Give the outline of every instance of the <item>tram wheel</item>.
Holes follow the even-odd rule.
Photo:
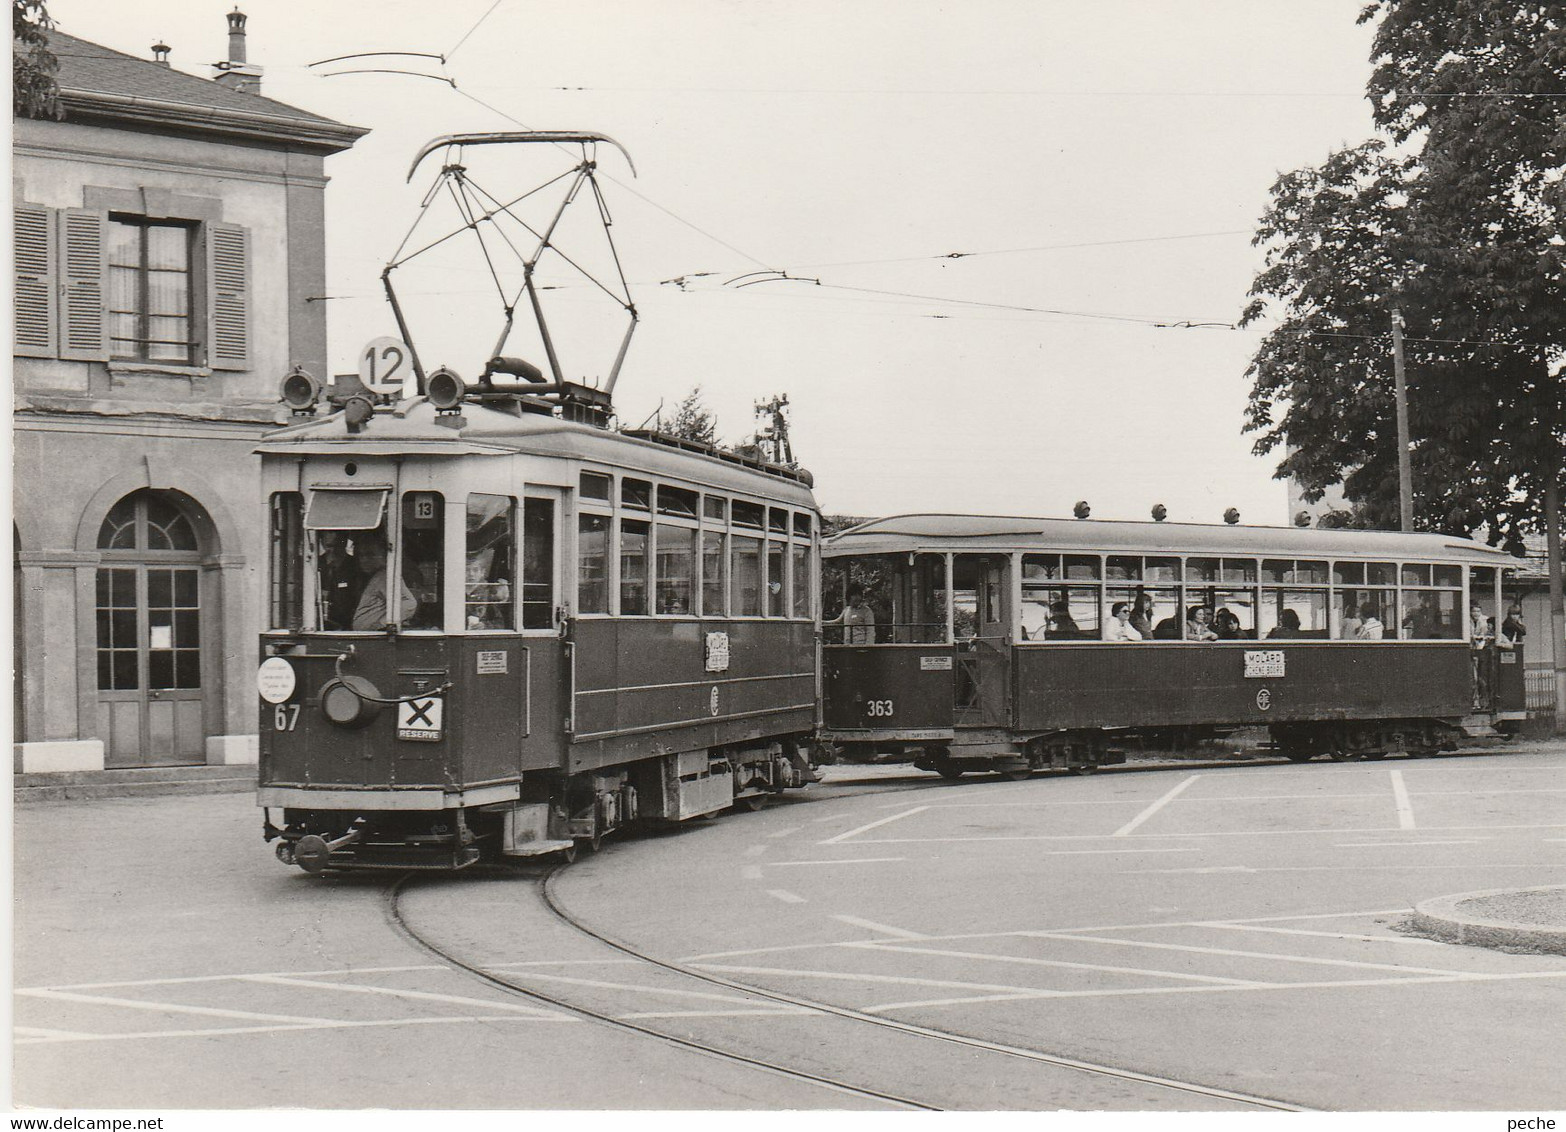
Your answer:
[[[1304,763],[1309,761],[1314,758],[1315,752],[1307,751],[1285,751],[1284,755],[1291,763]]]
[[[949,764],[936,766],[936,771],[943,779],[954,782],[960,780],[965,773],[965,769]]]
[[[1070,768],[1072,774],[1080,776],[1086,776],[1095,774],[1099,768],[1096,765],[1090,764],[1084,765],[1077,765]]]
[[[1032,767],[1020,769],[1004,770],[999,772],[1001,777],[1006,781],[1019,782],[1028,780],[1032,774]]]
[[[1362,757],[1367,760],[1372,760],[1372,761],[1384,759],[1387,755],[1388,751],[1364,751]]]
[[[1354,755],[1346,751],[1334,750],[1328,752],[1329,757],[1332,761],[1339,762],[1348,761],[1352,759]]]
[[[755,794],[740,799],[739,803],[743,805],[750,813],[758,812],[764,808],[767,798],[765,794]]]

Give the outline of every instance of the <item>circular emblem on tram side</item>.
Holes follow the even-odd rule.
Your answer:
[[[719,689],[715,685],[711,690],[709,704],[710,714],[715,717],[719,714]]]
[[[1268,688],[1263,687],[1259,689],[1256,695],[1256,704],[1258,709],[1265,712],[1269,710],[1271,705],[1271,694]]]
[[[292,696],[296,686],[296,674],[292,665],[282,657],[270,657],[259,665],[256,678],[257,689],[262,699],[269,703],[278,704],[285,702]]]

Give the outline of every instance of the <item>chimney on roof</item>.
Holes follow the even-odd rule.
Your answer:
[[[169,56],[171,49],[168,45],[160,41],[151,47],[155,62],[165,67],[171,67]]]
[[[260,94],[262,68],[246,61],[246,28],[247,16],[236,7],[227,16],[229,31],[229,56],[227,60],[213,65],[213,80],[237,91],[255,94]]]

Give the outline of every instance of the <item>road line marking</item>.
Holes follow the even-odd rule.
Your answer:
[[[1183,780],[1176,786],[1146,808],[1112,835],[1116,837],[1129,836],[1133,831],[1150,818],[1199,778],[1200,774],[1193,774]]]
[[[1292,829],[1214,830],[1192,833],[1139,834],[1133,839],[1141,841],[1230,837],[1255,837],[1277,835],[1316,835],[1395,834],[1403,831],[1390,827],[1364,827],[1360,828],[1314,828]],[[973,841],[1024,842],[1108,840],[1118,835],[1110,834],[1025,835],[978,838],[882,838],[861,840],[856,844],[869,845],[918,844]],[[1422,832],[1429,834],[1455,833],[1477,831],[1487,833],[1510,830],[1547,830],[1566,829],[1563,823],[1442,827],[1423,827]]]
[[[937,987],[946,987],[1009,993],[1034,994],[1056,994],[1043,988],[1023,987],[1011,985],[978,983],[955,980],[926,979],[914,977],[877,974],[728,965],[703,963],[694,965],[712,971],[747,974],[763,974],[797,978],[814,978],[832,980]]]
[[[556,1012],[522,1004],[409,989],[293,978],[282,976],[251,976],[242,981],[272,985],[292,986],[352,993],[375,994],[412,1000],[472,1006],[548,1016],[553,1016]]]
[[[16,1035],[38,1038],[73,1039],[79,1040],[96,1036],[91,1033],[42,1027],[24,1026],[18,1025],[13,1028]]]
[[[179,1004],[174,1004],[113,997],[88,995],[56,990],[20,990],[15,993],[36,997],[98,1005],[105,1005],[167,1013],[179,1013],[206,1016],[305,1025],[331,1024],[334,1020],[315,1017],[295,1016]]]
[[[229,1027],[168,1031],[121,1032],[85,1035],[81,1038],[18,1038],[15,1044],[55,1044],[74,1041],[144,1040],[166,1038],[202,1038],[273,1033],[292,1033],[328,1029],[350,1029],[410,1025],[466,1024],[490,1022],[533,1023],[550,1022],[574,1023],[582,1020],[568,1015],[535,1018],[512,1015],[448,1016],[359,1021],[342,1021],[326,1020],[311,1024],[244,1027]]]
[[[1233,930],[1328,938],[1372,942],[1383,942],[1443,947],[1448,945],[1435,940],[1399,935],[1376,935],[1349,933],[1339,933],[1274,927],[1214,921],[1193,926]]]
[[[864,928],[871,931],[880,932],[897,938],[909,940],[922,939],[927,938],[924,934],[849,915],[839,914],[833,914],[831,918],[850,925]]]
[[[808,902],[805,898],[787,890],[779,889],[768,890],[768,895],[786,903],[804,903]]]
[[[782,861],[771,862],[771,867],[815,866],[820,865],[846,865],[872,863],[889,863],[906,861],[905,857],[881,857],[877,858],[837,859]]]
[[[927,810],[930,806],[918,806],[913,808],[861,826],[818,843],[822,845],[829,845],[838,843],[864,832]]]
[[[728,1003],[747,1003],[751,1001],[742,995],[710,992],[685,989],[584,979],[538,972],[532,972],[531,977],[544,980],[602,989],[631,991],[643,994],[693,998]]]
[[[1403,779],[1401,769],[1390,769],[1390,775],[1399,821],[1400,829],[1411,830],[1416,828],[1415,820],[1409,795]]]
[[[1445,864],[1368,864],[1332,866],[1268,866],[1258,867],[1240,866],[1185,869],[1153,869],[1125,870],[1126,875],[1179,874],[1230,872],[1263,873],[1314,871],[1400,870],[1461,869],[1477,870],[1543,868],[1566,868],[1566,863],[1536,863],[1492,864],[1473,862],[1454,862]]]
[[[770,833],[766,836],[770,839],[776,839],[785,837],[804,829],[804,826],[790,826]]]
[[[362,968],[339,968],[328,970],[293,972],[251,972],[119,981],[53,985],[20,989],[15,993],[28,993],[42,990],[71,991],[189,984],[238,980],[254,975],[280,975],[292,977],[334,976],[341,977],[360,974],[396,973],[451,970],[445,964]]]
[[[1317,965],[1350,967],[1360,969],[1452,976],[1464,974],[1447,969],[1417,967],[1399,964],[1390,964],[1319,957],[1257,952],[1140,940],[1130,940],[1104,936],[1046,932],[1028,932],[1023,934],[1036,937],[1082,940],[1115,945],[1230,957],[1252,958],[1283,962],[1298,962]]]
[[[1426,840],[1418,841],[1391,841],[1348,843],[1340,843],[1334,848],[1406,847],[1413,846],[1448,845],[1461,844],[1476,844],[1491,839],[1487,838],[1473,838],[1469,839]]]
[[[742,878],[748,880],[757,880],[763,878],[763,871],[759,866],[753,865],[747,865],[742,870]]]
[[[770,846],[763,844],[755,844],[748,847],[745,851],[745,855],[751,857],[756,857],[765,853],[769,850]]]
[[[1254,985],[1258,981],[1154,969],[1132,968],[1109,965],[1066,961],[1024,956],[999,955],[987,953],[882,944],[862,945],[867,950],[896,952],[921,955],[934,955],[1030,965],[1099,971],[1104,972],[1230,985]]]

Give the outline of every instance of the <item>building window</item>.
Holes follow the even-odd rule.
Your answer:
[[[115,358],[188,364],[192,361],[191,311],[192,307],[192,225],[111,215],[108,225],[108,323],[111,355]]]

